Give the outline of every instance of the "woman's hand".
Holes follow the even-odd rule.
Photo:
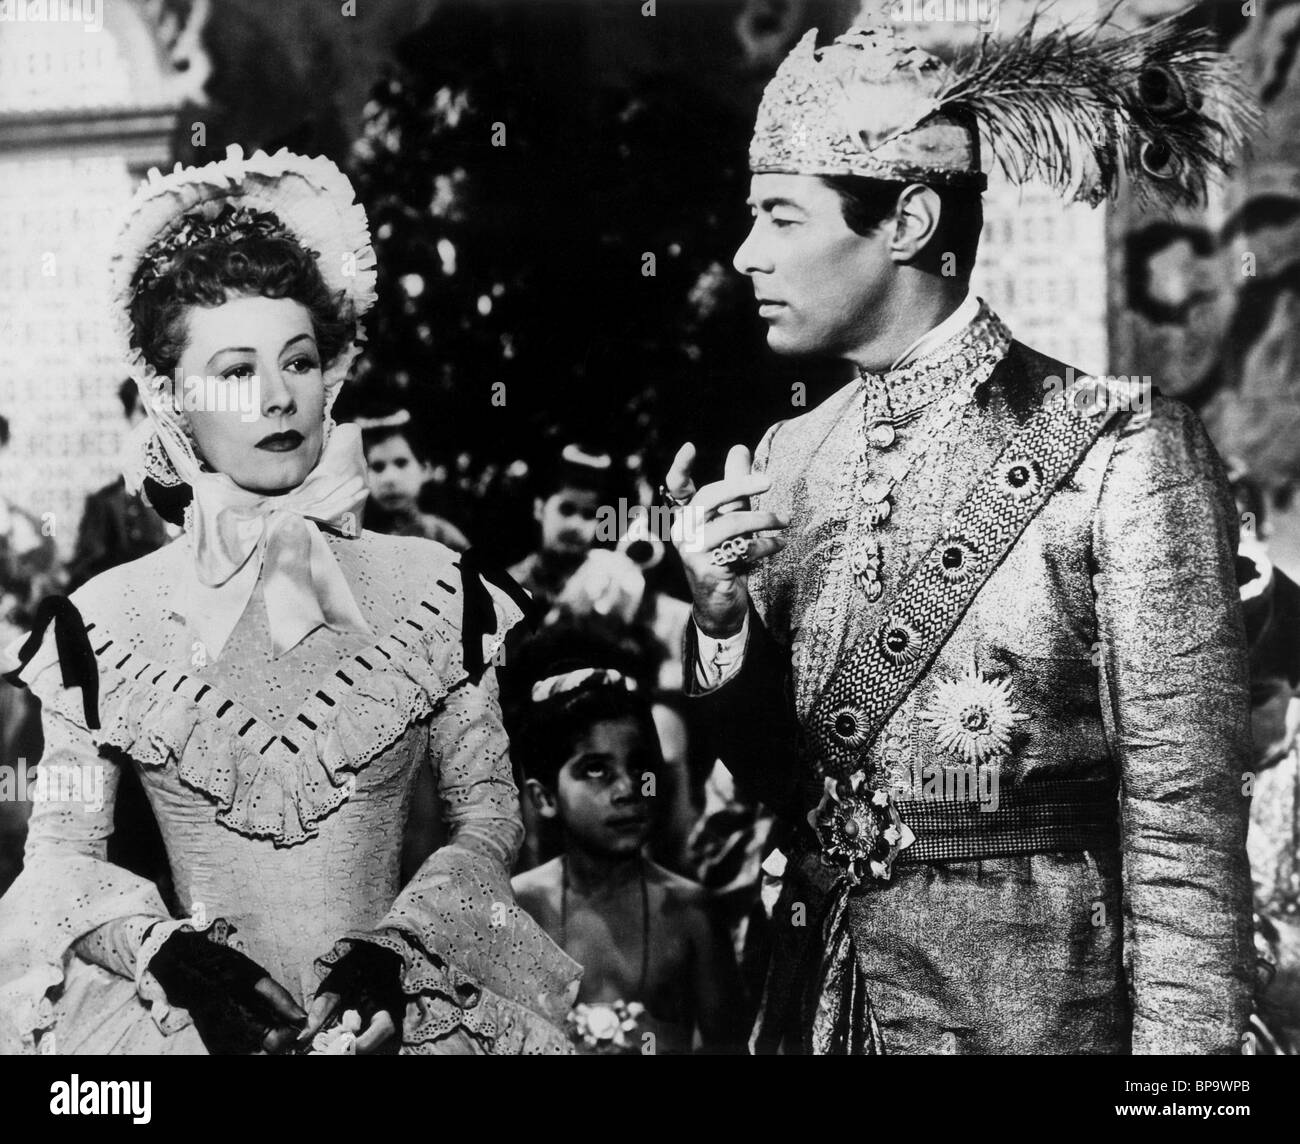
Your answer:
[[[215,1055],[234,1054],[280,1053],[291,1050],[307,1016],[290,994],[259,965],[244,954],[199,932],[179,931],[171,935],[148,962],[148,969],[161,985],[170,1004],[187,1010],[208,1052]]]
[[[349,1010],[355,1010],[361,1018],[361,1029],[357,1034],[355,1046],[357,1054],[393,1052],[399,1048],[406,1000],[402,985],[403,961],[399,955],[381,946],[358,940],[335,964],[322,982],[310,1007],[306,1025],[298,1039],[299,1047],[306,1046],[334,1018],[340,1018]]]

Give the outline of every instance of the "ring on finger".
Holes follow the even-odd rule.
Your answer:
[[[671,493],[664,484],[660,484],[658,491],[658,495],[662,503],[666,504],[671,509],[678,509],[686,507],[690,501],[691,497],[680,498]]]
[[[726,567],[743,561],[748,553],[750,538],[741,536],[728,539],[710,551],[710,562],[719,567]]]

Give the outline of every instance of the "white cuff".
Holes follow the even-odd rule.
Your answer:
[[[702,690],[708,691],[720,686],[737,673],[742,665],[748,636],[748,614],[746,614],[740,630],[733,635],[719,639],[708,635],[696,627],[697,651],[695,667],[696,682]]]

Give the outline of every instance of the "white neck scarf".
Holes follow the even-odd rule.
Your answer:
[[[282,656],[322,624],[338,631],[371,632],[345,578],[317,523],[325,524],[352,538],[358,536],[367,489],[360,431],[353,424],[332,427],[318,463],[301,485],[284,495],[266,496],[240,488],[226,474],[196,471],[185,474],[193,492],[190,521],[194,561],[191,575],[178,585],[172,599],[173,609],[183,615],[211,660],[219,657],[261,578],[274,654]]]

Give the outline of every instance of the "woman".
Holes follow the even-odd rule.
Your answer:
[[[312,1043],[375,1050],[462,1052],[564,1052],[563,1019],[575,993],[578,968],[514,905],[507,880],[522,834],[490,660],[521,613],[509,592],[487,587],[460,556],[429,540],[378,536],[358,528],[367,482],[357,429],[332,424],[329,408],[358,349],[359,319],[373,300],[374,262],[364,215],[343,175],[326,160],[231,150],[225,161],[152,178],[140,189],[114,257],[115,305],[128,358],[151,415],[140,435],[142,469],[131,476],[157,503],[184,504],[185,537],[164,549],[93,579],[57,615],[54,632],[23,647],[21,677],[44,704],[47,748],[41,769],[58,788],[32,815],[24,872],[0,904],[0,1052],[305,1052]],[[173,919],[153,885],[104,860],[120,767],[138,770],[165,839],[181,920]],[[426,755],[434,768],[450,838],[398,893],[401,832],[418,770]]]

